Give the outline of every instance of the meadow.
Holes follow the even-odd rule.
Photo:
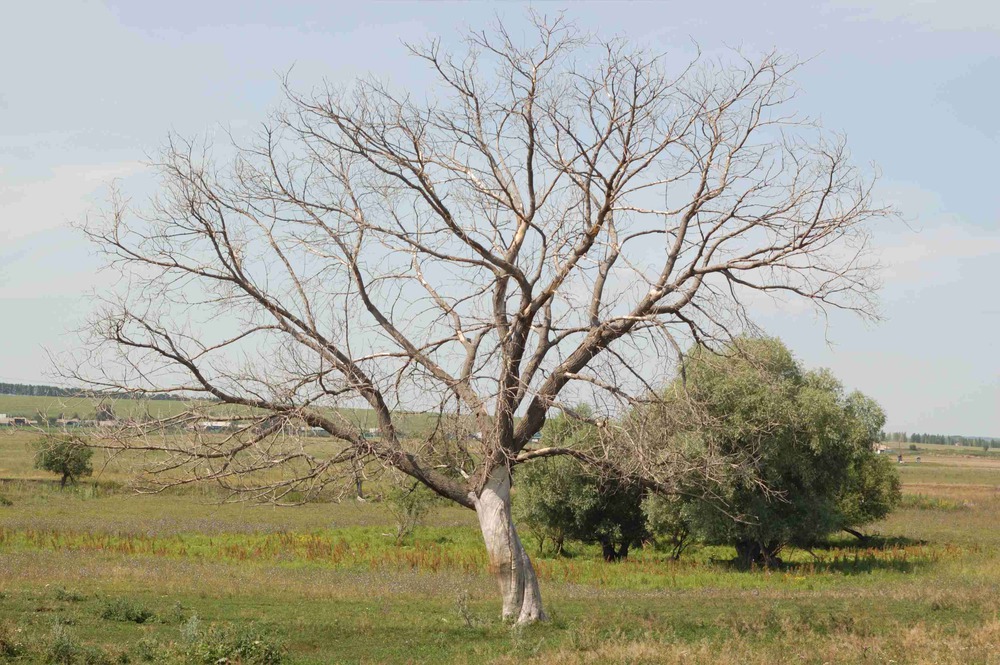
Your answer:
[[[725,562],[734,554],[720,547],[694,547],[678,562],[648,546],[620,563],[604,563],[596,549],[571,544],[568,557],[535,556],[551,622],[518,630],[499,622],[499,601],[472,512],[459,508],[437,507],[414,533],[397,545],[392,515],[378,502],[319,503],[293,508],[218,503],[210,487],[141,497],[126,490],[124,471],[111,464],[81,484],[60,490],[54,476],[32,469],[29,431],[0,432],[0,662],[123,663],[155,662],[256,663],[738,663],[1000,663],[1000,455],[931,445],[903,453],[904,505],[888,519],[865,530],[874,536],[867,544],[845,535],[818,549],[787,551],[783,569],[740,573]]]

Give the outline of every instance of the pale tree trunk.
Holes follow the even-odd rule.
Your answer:
[[[521,542],[513,524],[510,499],[511,481],[509,470],[500,466],[492,472],[480,494],[472,497],[489,557],[491,570],[498,580],[503,600],[502,616],[504,620],[514,621],[519,625],[547,619],[542,604],[537,577],[529,557]]]

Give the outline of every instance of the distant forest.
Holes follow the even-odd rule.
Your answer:
[[[944,435],[924,433],[917,433],[909,434],[905,432],[881,432],[882,441],[888,443],[895,443],[957,445],[961,446],[991,448],[1000,448],[1000,439],[993,437],[969,437],[957,435]]]
[[[173,395],[147,395],[117,392],[107,392],[42,385],[11,383],[0,383],[0,394],[25,396],[117,399],[169,400],[182,401],[190,401],[196,398]]]

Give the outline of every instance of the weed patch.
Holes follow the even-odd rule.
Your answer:
[[[107,620],[140,624],[147,623],[156,619],[155,613],[133,600],[128,598],[117,598],[104,601],[99,613],[100,618]]]

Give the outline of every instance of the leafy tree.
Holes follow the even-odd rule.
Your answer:
[[[60,486],[65,487],[68,481],[75,482],[80,478],[92,475],[93,469],[91,462],[93,454],[93,449],[86,446],[84,442],[78,437],[72,436],[50,436],[39,440],[35,445],[35,468],[47,471],[61,475]]]
[[[546,537],[553,541],[556,553],[562,553],[566,538],[590,544],[600,544],[605,561],[617,561],[627,557],[630,548],[641,543],[646,536],[645,519],[641,508],[643,492],[638,484],[601,476],[573,459],[564,457],[544,460],[525,468],[519,476],[515,500],[515,518],[538,538],[540,551]]]
[[[708,541],[735,545],[741,564],[769,565],[780,561],[777,556],[786,544],[809,546],[831,533],[856,527],[884,517],[900,499],[899,480],[890,462],[874,454],[873,446],[884,423],[884,414],[876,402],[858,392],[845,395],[842,386],[828,370],[805,371],[778,339],[742,339],[730,346],[726,355],[718,356],[699,348],[692,352],[686,366],[685,395],[703,407],[712,424],[699,435],[713,438],[725,451],[749,451],[756,457],[759,479],[736,475],[721,484],[720,495],[728,511],[724,512],[706,501],[689,502],[688,513],[693,532]]]
[[[543,460],[525,467],[518,477],[515,500],[515,519],[524,525],[538,540],[540,553],[547,538],[553,542],[556,553],[562,553],[565,540],[570,539],[601,546],[604,560],[616,561],[626,558],[630,548],[640,543],[647,535],[644,516],[641,507],[643,491],[640,486],[610,475],[605,475],[584,466],[571,456]],[[554,445],[583,451],[596,444],[597,434],[594,427],[574,417],[561,415],[548,422],[544,437]],[[586,418],[591,413],[588,407],[576,407],[575,414]]]
[[[657,548],[667,550],[675,561],[679,559],[684,550],[694,541],[690,520],[685,513],[686,502],[684,497],[674,495],[666,496],[654,494],[650,494],[642,501],[642,509],[646,522],[646,528],[651,536],[655,539],[654,543]]]

